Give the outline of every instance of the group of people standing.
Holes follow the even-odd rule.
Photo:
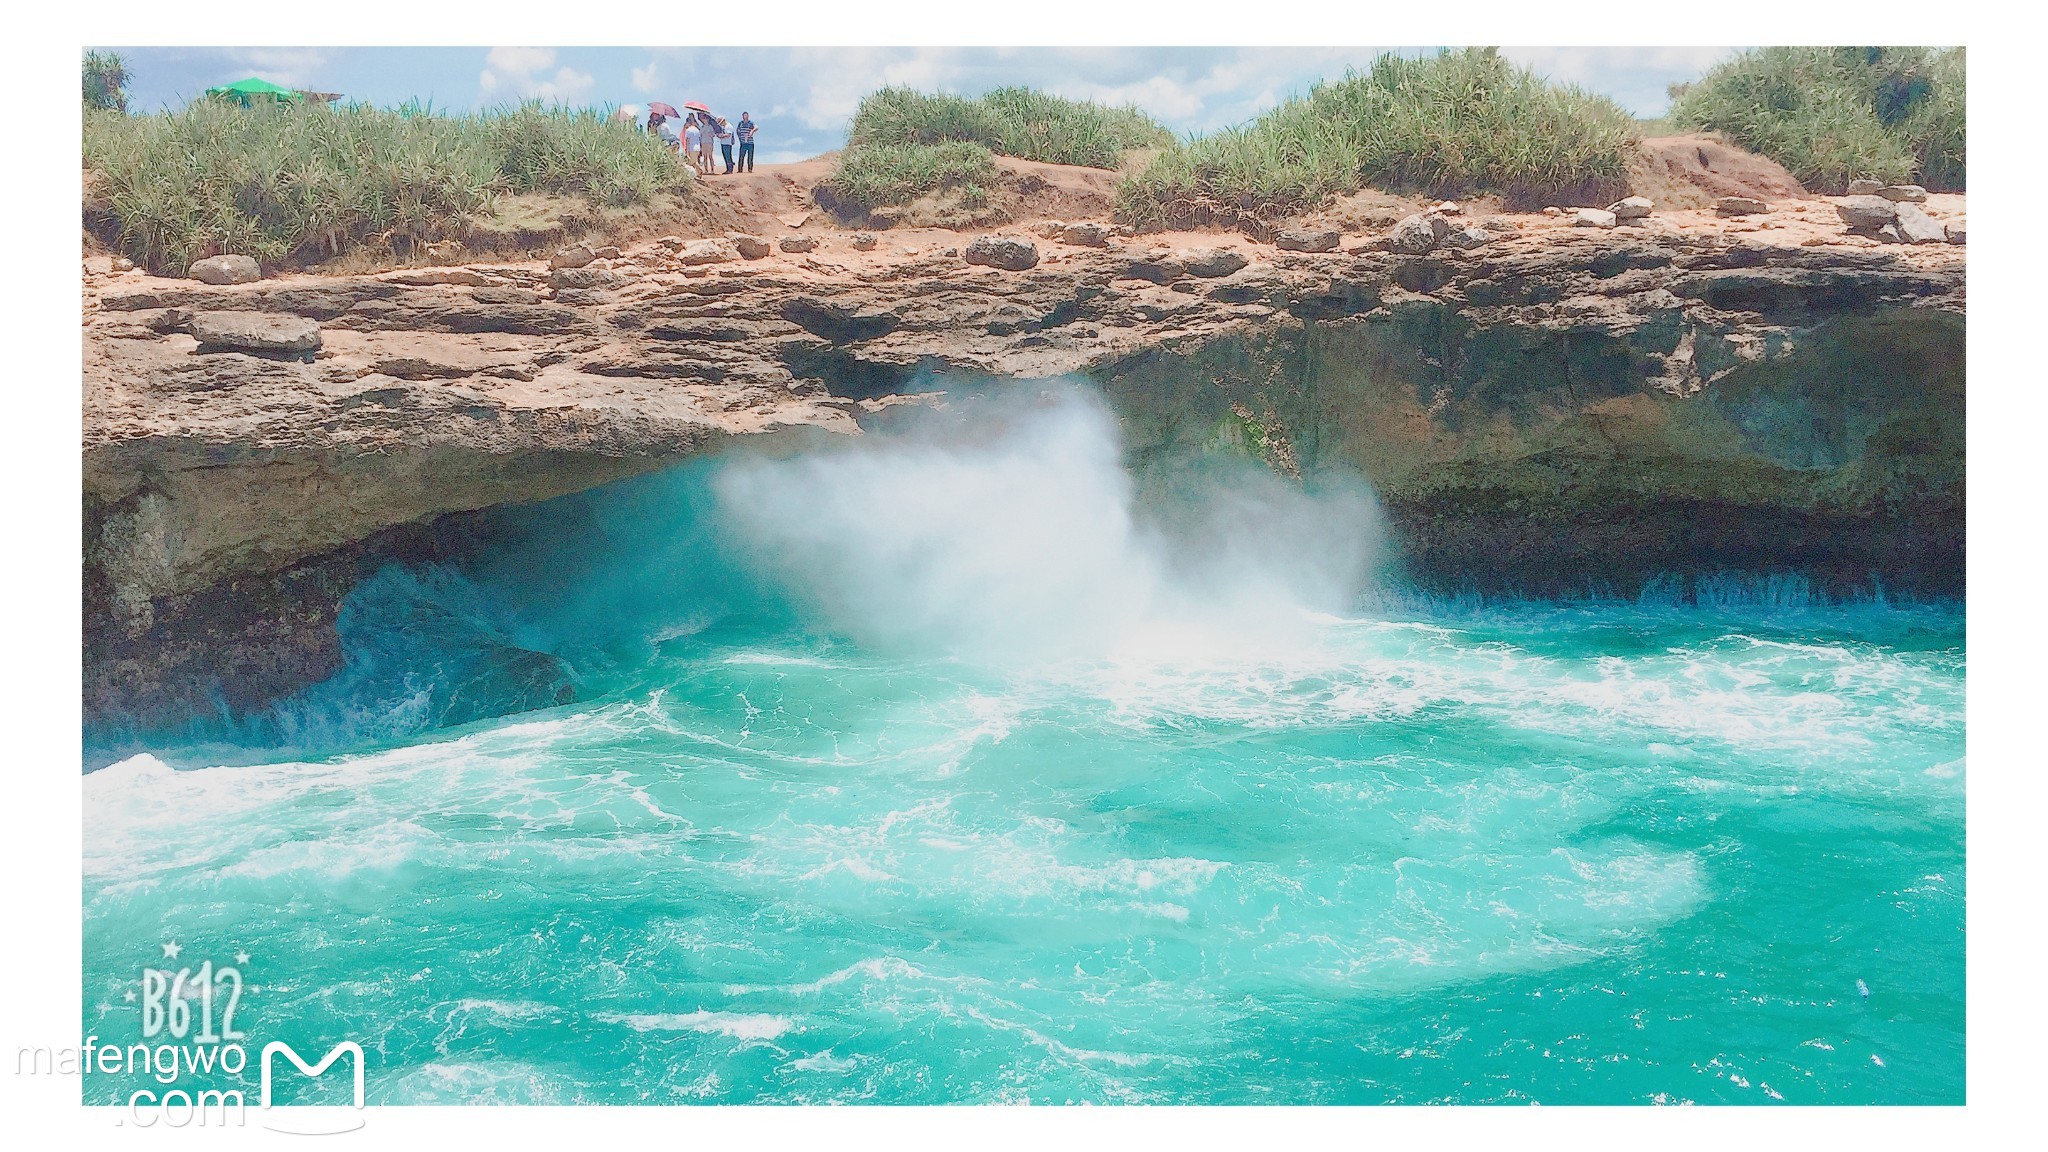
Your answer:
[[[646,130],[659,136],[693,164],[701,174],[710,175],[716,173],[718,160],[714,156],[714,144],[722,152],[723,174],[754,170],[756,126],[748,112],[742,112],[736,125],[703,109],[690,111],[678,122],[671,109],[664,105],[650,109]]]

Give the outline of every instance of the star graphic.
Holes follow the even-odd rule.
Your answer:
[[[250,960],[250,955],[245,951],[238,951],[235,955],[235,960],[238,965],[246,965]]]
[[[174,941],[162,945],[163,956],[168,959],[177,960],[182,947]]]
[[[137,995],[134,989],[130,988],[124,994],[124,1001],[132,1003],[137,999]]]

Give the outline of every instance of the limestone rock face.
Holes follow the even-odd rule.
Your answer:
[[[1239,400],[1295,445],[1303,469],[1352,468],[1369,477],[1419,574],[1617,580],[1691,564],[1891,574],[1960,573],[1964,249],[1931,243],[1872,250],[1853,237],[1802,248],[1733,230],[1706,245],[1680,227],[1574,235],[1557,220],[1515,231],[1482,221],[1488,245],[1469,257],[1456,250],[1480,237],[1427,214],[1414,219],[1431,257],[1381,249],[1293,254],[1206,279],[1221,266],[1164,245],[1063,246],[1060,261],[1000,275],[950,260],[873,260],[736,275],[547,268],[538,260],[473,265],[474,274],[312,275],[221,288],[185,278],[90,276],[83,285],[82,557],[88,714],[163,717],[207,705],[205,684],[251,708],[333,671],[337,598],[379,565],[452,540],[471,511],[563,495],[653,471],[744,438],[777,451],[874,426],[928,374],[997,379],[1092,378],[1120,416],[1134,459],[1207,444]],[[260,313],[253,330],[220,313]]]
[[[600,290],[614,287],[625,282],[626,277],[607,267],[586,266],[559,269],[550,274],[549,281],[552,286],[558,289],[585,290]]]
[[[1305,252],[1327,252],[1336,250],[1341,240],[1341,232],[1335,228],[1298,228],[1282,230],[1276,237],[1275,246],[1281,250]]]
[[[1646,197],[1638,196],[1630,196],[1614,203],[1607,208],[1618,220],[1639,219],[1650,216],[1654,209],[1654,203]]]
[[[989,235],[978,237],[965,248],[963,255],[967,262],[1012,271],[1022,271],[1037,266],[1040,257],[1037,246],[1031,241],[1020,238]]]
[[[300,356],[316,352],[322,345],[320,324],[304,318],[256,311],[212,311],[196,313],[190,320],[190,330],[201,350],[232,350],[267,356]]]
[[[194,262],[189,269],[190,278],[212,285],[229,285],[255,282],[263,278],[260,267],[254,258],[241,255],[221,255],[202,259]]]
[[[1895,222],[1899,209],[1893,201],[1877,196],[1852,196],[1837,201],[1835,206],[1840,217],[1850,229],[1874,231]]]
[[[1928,194],[1926,188],[1916,185],[1893,185],[1880,188],[1876,194],[1894,202],[1907,203],[1922,203],[1927,200]]]
[[[1610,211],[1593,208],[1581,208],[1576,212],[1573,227],[1609,229],[1617,226],[1617,215]]]

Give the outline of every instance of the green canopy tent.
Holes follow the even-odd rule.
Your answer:
[[[208,88],[205,93],[209,96],[234,100],[246,107],[261,99],[288,103],[299,102],[304,95],[296,90],[282,87],[259,78],[252,77],[231,84]]]

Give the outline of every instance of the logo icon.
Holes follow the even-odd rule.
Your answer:
[[[274,1114],[272,1101],[274,1057],[281,1053],[306,1078],[317,1079],[345,1055],[353,1058],[353,1088],[352,1109],[359,1114],[365,1105],[364,1072],[364,1052],[355,1041],[345,1041],[334,1046],[315,1064],[309,1065],[287,1042],[273,1041],[265,1045],[260,1056],[260,1107],[267,1113]],[[316,1131],[331,1134],[362,1127],[364,1121],[360,1117],[346,1127],[298,1128],[281,1129],[267,1123],[274,1130],[311,1134]],[[294,1109],[299,1113],[331,1116],[340,1110],[335,1107]]]

